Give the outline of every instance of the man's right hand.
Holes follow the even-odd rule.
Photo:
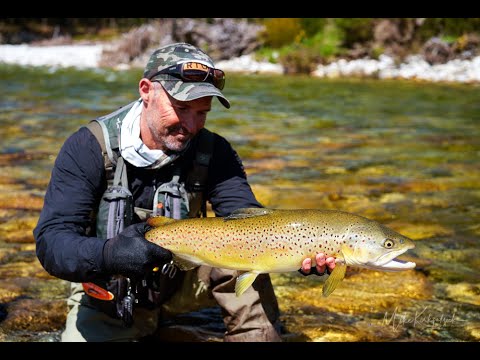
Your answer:
[[[117,274],[133,278],[140,278],[155,267],[170,261],[173,258],[171,252],[145,239],[144,234],[150,227],[144,222],[131,225],[127,227],[120,233],[114,237],[106,241],[103,249],[104,269],[108,274],[113,275]]]

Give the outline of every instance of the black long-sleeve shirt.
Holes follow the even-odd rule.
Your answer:
[[[36,253],[42,265],[48,273],[59,278],[76,282],[85,282],[94,280],[98,276],[103,275],[103,247],[106,240],[96,237],[87,236],[87,230],[91,225],[91,212],[97,209],[102,195],[106,188],[106,176],[100,146],[93,134],[86,128],[82,127],[65,141],[56,159],[46,193],[44,204],[38,223],[33,232],[36,242]],[[248,184],[241,160],[226,139],[215,133],[213,152],[209,167],[207,187],[207,198],[217,216],[226,216],[236,209],[246,207],[261,207]],[[152,208],[154,191],[160,184],[171,179],[172,165],[155,170],[135,167],[127,162],[127,173],[135,207]],[[192,165],[196,138],[191,145],[175,163],[181,162],[184,175]]]

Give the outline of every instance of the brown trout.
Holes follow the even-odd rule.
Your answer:
[[[235,291],[239,297],[254,281],[259,274],[267,273],[296,271],[301,268],[302,262],[307,257],[312,259],[312,267],[315,266],[315,255],[320,252],[336,258],[336,266],[324,284],[322,291],[324,296],[331,294],[344,277],[347,266],[357,267],[385,271],[398,271],[412,269],[417,265],[413,262],[405,262],[395,259],[399,255],[416,246],[412,240],[377,222],[355,214],[334,210],[296,209],[289,210],[258,208],[237,209],[229,217],[211,217],[176,220],[163,217],[153,217],[148,220],[148,225],[155,227],[145,233],[146,239],[171,251],[173,255],[173,262],[182,270],[188,270],[201,265],[237,270],[242,273],[237,277]]]

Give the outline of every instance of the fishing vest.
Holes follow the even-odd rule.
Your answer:
[[[198,133],[192,168],[185,178],[185,182],[180,182],[181,175],[181,163],[174,166],[172,179],[168,182],[163,183],[155,189],[152,208],[148,209],[135,207],[132,194],[129,189],[126,165],[124,160],[121,156],[119,146],[119,136],[122,123],[135,101],[112,113],[93,120],[86,126],[95,136],[101,147],[107,183],[107,188],[100,200],[98,210],[91,213],[92,223],[90,233],[101,238],[108,239],[116,235],[132,223],[135,213],[142,222],[152,216],[160,215],[177,219],[199,217],[206,217],[206,198],[205,194],[209,163],[213,152],[213,133],[204,128]],[[83,283],[84,290],[90,296],[92,305],[113,317],[122,319],[126,325],[130,326],[133,321],[133,298],[132,285],[129,279],[122,276],[113,276],[109,281],[100,283]],[[153,304],[161,304],[171,293],[170,289],[152,290],[150,285],[147,290],[144,285],[142,292],[146,302]],[[169,266],[162,268],[161,274],[174,278],[176,272],[172,264],[164,264]]]

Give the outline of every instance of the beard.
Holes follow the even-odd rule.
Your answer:
[[[180,152],[186,149],[187,148],[190,141],[190,138],[183,140],[179,141],[179,140],[175,138],[167,137],[164,142],[165,148],[172,152]]]
[[[172,152],[180,152],[186,149],[190,141],[193,136],[190,132],[183,127],[178,125],[179,126],[172,126],[168,128],[165,134],[159,134],[157,133],[155,137],[162,143],[165,149]]]

